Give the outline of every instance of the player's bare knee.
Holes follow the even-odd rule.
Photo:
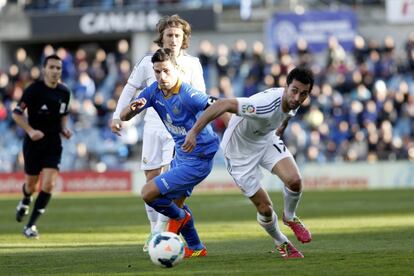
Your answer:
[[[271,217],[273,213],[273,208],[271,203],[267,202],[266,203],[262,203],[256,206],[258,212],[262,215],[266,217]]]
[[[301,192],[302,190],[302,179],[300,175],[296,175],[292,177],[287,181],[286,181],[285,185],[291,190],[295,192]]]
[[[32,194],[32,193],[36,192],[37,186],[38,188],[39,181],[39,177],[30,177],[26,176],[25,181],[25,188],[27,192]]]
[[[33,186],[33,188],[29,188],[25,190],[30,194],[32,194],[36,192],[36,190]]]
[[[145,190],[145,186],[144,186],[141,191],[141,196],[143,200],[147,203],[151,202],[150,198],[149,193],[147,190],[146,188]]]
[[[36,192],[36,183],[32,185],[30,184],[26,184],[26,192],[28,192],[30,194],[34,194],[32,193]]]
[[[151,180],[144,185],[141,191],[141,195],[143,199],[146,203],[149,203],[153,201],[159,197],[160,196],[160,192],[158,188],[153,180]]]
[[[141,193],[142,199],[147,203],[149,203],[155,200],[154,194],[153,193],[149,187],[149,186],[146,185],[142,188]]]
[[[42,189],[43,191],[48,193],[52,193],[53,190],[55,186],[55,182],[46,182],[44,183],[43,184]]]

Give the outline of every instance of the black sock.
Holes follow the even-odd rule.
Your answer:
[[[36,222],[40,215],[44,213],[45,211],[46,206],[47,206],[51,197],[51,194],[43,191],[41,191],[38,196],[35,202],[34,209],[32,213],[29,221],[27,225],[27,227],[31,227],[31,226],[36,224]]]
[[[33,195],[27,192],[25,187],[26,185],[26,183],[24,183],[22,187],[23,196],[24,196],[22,200],[22,203],[25,205],[29,205],[31,202],[31,195]]]

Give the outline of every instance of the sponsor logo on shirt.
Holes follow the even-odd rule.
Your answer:
[[[166,127],[169,132],[176,135],[186,135],[187,133],[185,128],[181,126],[176,126],[171,123],[167,121],[167,122],[164,121]]]
[[[186,135],[187,133],[185,128],[181,126],[177,126],[173,125],[172,120],[169,114],[167,112],[166,116],[166,120],[163,120],[164,123],[168,131],[173,134],[178,135]]]
[[[47,111],[48,109],[45,103],[41,108],[41,110]]]
[[[249,104],[244,104],[246,105],[242,105],[242,113],[249,113],[251,114],[256,112],[256,110],[254,106]]]
[[[169,114],[167,112],[166,117],[167,122],[172,124],[172,120]]]

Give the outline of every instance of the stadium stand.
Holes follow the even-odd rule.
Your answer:
[[[249,96],[268,87],[284,85],[287,72],[295,65],[305,65],[311,67],[317,77],[310,102],[300,110],[298,118],[292,121],[285,135],[285,141],[298,162],[367,161],[414,159],[414,32],[405,42],[404,57],[397,55],[394,38],[390,36],[384,37],[382,42],[366,39],[360,35],[356,37],[353,52],[346,52],[333,38],[323,55],[311,53],[305,41],[299,41],[296,52],[280,49],[276,53],[267,51],[261,41],[252,42],[241,39],[232,45],[215,43],[206,40],[201,43],[197,53],[203,66],[208,92],[219,97]],[[116,101],[133,65],[129,41],[121,38],[114,49],[96,46],[64,47],[44,46],[42,57],[31,56],[23,45],[15,50],[12,65],[0,68],[0,172],[10,172],[22,169],[21,142],[23,132],[11,121],[11,111],[20,97],[24,88],[30,81],[39,78],[42,58],[48,53],[55,51],[64,60],[63,79],[73,91],[71,107],[72,111],[70,125],[75,133],[74,139],[66,142],[62,170],[96,170],[99,165],[108,170],[125,169],[131,160],[138,160],[141,124],[138,120],[136,129],[133,125],[127,127],[125,134],[120,138],[112,134],[108,126]],[[89,8],[94,5],[104,9],[120,4],[128,6],[128,1],[73,1],[73,7],[87,3]],[[42,4],[51,9],[59,8],[63,10],[62,6],[57,7],[51,3],[64,5],[67,1],[34,1],[26,1],[25,10],[38,9]],[[176,4],[196,6],[197,1],[172,1]],[[380,4],[384,1],[353,1],[359,4]],[[224,132],[222,123],[216,120],[215,127],[218,132]],[[235,1],[222,1],[230,6]],[[145,5],[153,1],[140,1]],[[168,1],[159,1],[160,6]],[[335,1],[343,3],[351,1]]]

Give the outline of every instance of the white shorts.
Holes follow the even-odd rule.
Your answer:
[[[237,185],[246,197],[252,197],[261,187],[260,183],[263,176],[260,166],[271,172],[276,163],[287,157],[293,157],[288,149],[283,142],[278,136],[274,135],[269,143],[260,150],[253,149],[249,152],[244,149],[242,154],[231,140],[227,145],[225,159],[227,169]]]
[[[144,127],[141,166],[141,170],[151,170],[160,168],[166,165],[170,164],[173,158],[175,144],[173,139],[169,132],[164,128],[161,129],[147,128]]]

